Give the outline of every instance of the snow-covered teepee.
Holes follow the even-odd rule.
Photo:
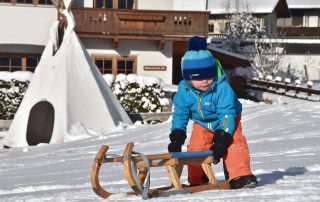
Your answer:
[[[66,8],[62,11],[67,20],[67,28],[65,29],[63,39],[59,49],[57,49],[57,40],[58,26],[59,22],[55,22],[50,31],[50,35],[48,43],[45,48],[28,89],[5,138],[2,144],[9,147],[20,147],[42,143],[62,143],[65,136],[69,134],[76,135],[84,130],[96,131],[97,133],[106,134],[115,130],[120,123],[125,123],[130,124],[131,120],[109,87],[98,69],[92,61],[86,50],[74,31],[75,21],[71,12],[68,8],[71,2],[65,0]]]

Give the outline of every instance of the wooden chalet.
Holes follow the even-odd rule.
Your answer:
[[[319,17],[320,9],[320,1],[308,0],[301,1],[295,0],[287,0],[289,9],[292,17],[284,18],[278,18],[277,21],[278,31],[285,32],[286,38],[315,39],[319,39],[320,27],[320,15]]]
[[[196,35],[207,37],[208,32],[207,27],[210,12],[204,11],[192,11],[174,10],[174,0],[167,0],[163,1],[153,0],[84,0],[74,2],[72,9],[76,22],[75,30],[97,66],[103,74],[109,73],[116,74],[122,73],[126,74],[133,73],[158,76],[163,79],[165,83],[172,83],[177,84],[181,78],[181,71],[180,64],[181,56],[180,52],[184,52],[186,48],[185,44],[191,36]],[[1,29],[8,30],[7,35],[0,34],[0,71],[8,71],[25,70],[34,71],[47,40],[46,36],[51,25],[57,17],[57,13],[50,0],[9,0],[0,2],[0,19],[11,19],[11,22],[4,21],[0,22]],[[25,32],[20,32],[23,27]]]

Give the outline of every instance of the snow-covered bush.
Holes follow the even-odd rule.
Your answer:
[[[152,76],[144,76],[133,74],[128,75],[120,74],[115,78],[113,75],[104,75],[104,77],[113,92],[117,97],[124,108],[129,111],[139,113],[158,112],[162,111],[163,106],[168,105],[169,101],[168,99],[164,97],[165,94],[163,90],[164,83],[160,78]],[[22,100],[33,74],[30,72],[0,72],[0,119],[8,120],[13,118]]]
[[[226,34],[228,38],[241,39],[247,39],[252,38],[250,39],[261,37],[262,34],[264,34],[265,29],[260,29],[260,25],[259,20],[256,16],[255,18],[251,13],[247,13],[245,12],[243,13],[236,13],[231,15],[230,24],[229,28],[228,26],[227,28],[227,32]]]
[[[12,73],[6,72],[1,72],[0,77],[0,119],[5,120],[13,119],[16,112],[23,98],[27,88],[29,85],[31,77],[32,77],[32,73],[28,72],[16,72]]]
[[[118,74],[115,79],[112,83],[111,88],[113,92],[117,97],[122,105],[125,109],[131,112],[141,113],[156,112],[161,112],[163,106],[166,102],[164,96],[165,94],[163,90],[163,82],[160,78],[151,76],[144,76],[133,74],[126,75],[122,74]]]
[[[111,86],[115,79],[115,76],[112,74],[104,74],[103,77],[109,86]]]

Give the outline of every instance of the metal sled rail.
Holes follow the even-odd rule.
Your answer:
[[[210,164],[214,161],[210,151],[188,152],[176,152],[163,154],[145,155],[133,152],[134,144],[131,142],[126,145],[123,156],[113,157],[108,158],[106,154],[109,148],[107,145],[102,145],[97,154],[91,169],[91,182],[94,192],[102,198],[108,198],[112,193],[108,192],[100,185],[99,176],[99,171],[102,164],[118,162],[123,163],[125,177],[129,185],[129,186],[135,191],[127,194],[134,194],[138,195],[141,194],[143,198],[155,196],[172,188],[183,189],[191,193],[214,189],[230,189],[230,186],[228,182],[218,182],[215,177]],[[209,180],[210,184],[192,187],[188,187],[181,184],[180,179],[182,172],[183,166],[191,164],[201,164],[201,165]],[[165,166],[168,174],[172,182],[172,186],[149,189],[148,180],[150,169],[152,167],[158,167],[161,166]]]

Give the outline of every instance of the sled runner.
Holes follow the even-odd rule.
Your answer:
[[[230,189],[230,186],[228,182],[218,182],[215,177],[210,164],[213,162],[212,151],[209,150],[205,151],[187,152],[176,152],[164,154],[145,155],[133,151],[134,144],[131,142],[126,145],[123,156],[118,156],[106,154],[109,148],[107,145],[102,145],[96,156],[91,169],[91,182],[94,192],[102,198],[108,198],[112,193],[108,192],[100,185],[99,176],[99,171],[102,164],[119,162],[123,164],[124,168],[124,174],[127,181],[133,192],[128,192],[127,194],[141,195],[145,199],[156,196],[164,192],[174,188],[178,190],[184,190],[190,193],[192,193],[215,189]],[[180,178],[184,165],[188,165],[190,164],[199,164],[201,165],[209,180],[209,184],[189,187],[180,183]],[[172,182],[171,186],[155,188],[149,189],[150,181],[150,168],[164,166]]]

